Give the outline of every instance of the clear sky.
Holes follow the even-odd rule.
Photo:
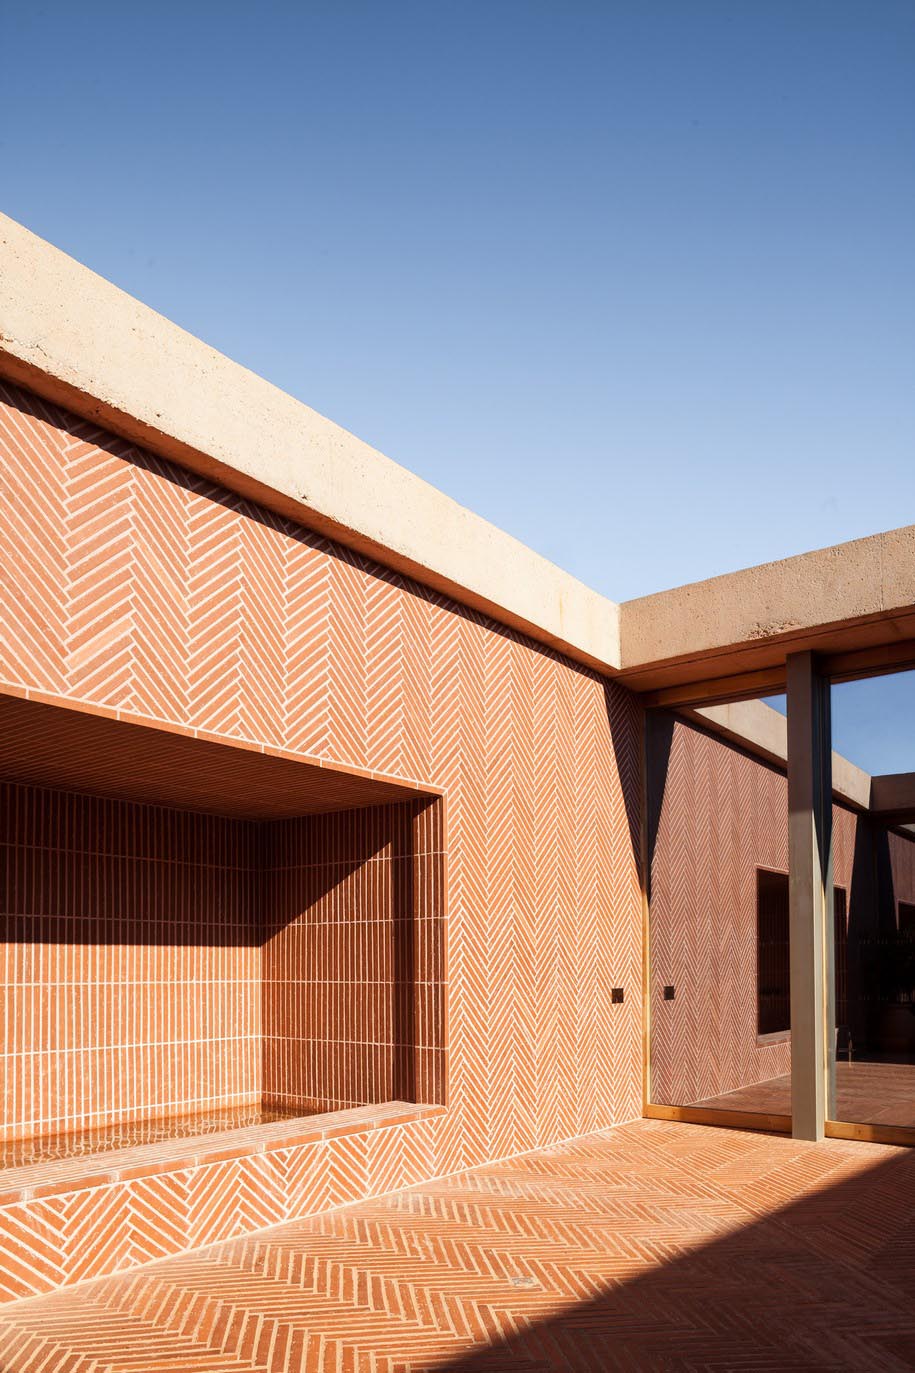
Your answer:
[[[831,697],[832,740],[834,749],[872,774],[915,771],[915,672],[910,671],[877,678],[838,684],[832,686]],[[768,698],[768,704],[785,713],[787,700],[783,696]]]
[[[5,9],[0,46],[2,209],[190,330],[331,417],[616,600],[915,521],[915,3],[911,0],[448,0],[239,4],[232,0],[140,4],[37,0]],[[894,730],[915,761],[915,733],[905,700]]]

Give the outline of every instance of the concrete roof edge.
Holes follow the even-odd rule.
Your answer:
[[[622,664],[624,676],[631,673],[638,688],[646,668],[704,659],[710,676],[738,670],[738,663],[727,658],[735,650],[755,652],[758,666],[764,645],[781,645],[782,653],[769,654],[773,662],[791,647],[815,646],[812,639],[818,634],[870,625],[873,631],[866,642],[896,641],[909,635],[915,595],[915,528],[913,524],[630,600],[620,606]],[[885,634],[873,628],[884,624]]]
[[[321,415],[207,345],[7,217],[0,215],[0,375],[91,421],[335,539],[602,672],[613,675],[620,667],[619,606]]]

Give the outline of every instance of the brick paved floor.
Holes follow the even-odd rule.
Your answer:
[[[6,1373],[199,1373],[209,1371],[387,1373],[447,1368],[473,1373],[601,1370],[887,1370],[915,1369],[915,1151],[834,1141],[812,1146],[777,1137],[642,1120],[605,1133],[268,1231],[126,1274],[0,1308],[0,1368]]]

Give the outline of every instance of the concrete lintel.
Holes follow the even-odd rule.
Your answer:
[[[706,678],[769,671],[793,651],[881,653],[915,638],[915,525],[627,602],[621,608],[308,407],[185,332],[10,219],[0,216],[0,375],[101,426],[315,529],[608,675],[618,675],[635,691],[653,691]]]
[[[620,608],[623,681],[637,690],[656,691],[680,684],[744,673],[760,673],[785,662],[787,653],[814,650],[820,654],[871,653],[877,671],[881,670],[880,655],[915,638],[915,524],[831,547],[746,569],[623,603]]]
[[[915,771],[906,773],[878,775],[871,778],[870,807],[876,817],[895,824],[915,821]]]
[[[620,667],[618,606],[305,405],[217,352],[5,216],[0,215],[0,375],[95,423],[346,544],[601,671],[613,673]]]

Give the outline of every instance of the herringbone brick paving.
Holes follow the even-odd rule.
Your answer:
[[[915,1367],[915,1152],[834,1140],[815,1145],[789,1139],[652,1121],[638,1122],[297,1222],[56,1294],[6,1305],[0,1313],[0,1366],[4,1373],[201,1373],[212,1370],[276,1373],[408,1373],[447,1368],[474,1373],[545,1373],[550,1370],[871,1370],[895,1373]]]

